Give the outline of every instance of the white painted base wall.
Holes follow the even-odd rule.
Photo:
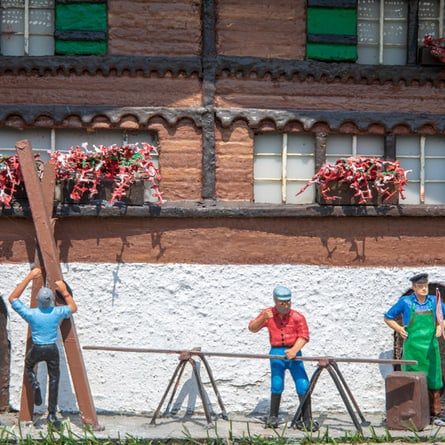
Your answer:
[[[288,265],[284,264],[227,266],[172,264],[161,265],[143,264],[72,264],[62,265],[65,280],[71,285],[79,310],[73,317],[81,345],[94,345],[181,350],[200,346],[203,351],[255,354],[267,354],[269,347],[267,330],[254,334],[247,330],[248,322],[264,308],[273,305],[272,290],[277,283],[287,286],[293,291],[293,308],[302,312],[308,320],[311,337],[303,352],[305,356],[321,356],[374,358],[392,358],[393,334],[383,321],[383,314],[410,286],[409,277],[420,271],[429,272],[431,281],[441,281],[445,273],[445,268],[413,269],[343,268]],[[84,349],[83,354],[95,406],[98,412],[154,412],[178,363],[178,355],[89,351]],[[268,360],[209,357],[208,361],[228,413],[267,413],[269,407],[270,377]],[[362,412],[385,412],[384,377],[392,370],[391,366],[374,364],[338,364]],[[8,332],[11,343],[11,366],[10,403],[13,408],[19,409],[27,324],[10,309]],[[314,392],[313,407],[314,412],[333,411],[347,412],[328,371],[323,371]],[[191,375],[191,367],[187,365],[173,405],[185,410],[189,404],[198,412],[202,412],[202,405]],[[62,356],[59,410],[78,412],[77,405],[62,349]],[[9,294],[29,269],[28,265],[0,265],[3,286],[1,292],[6,304]],[[281,410],[295,412],[298,403],[292,380],[288,374]],[[201,374],[214,411],[219,412],[218,402],[202,365]],[[39,375],[46,394],[46,365],[39,365]],[[315,369],[316,363],[306,362],[309,378]],[[21,298],[29,304],[30,286]],[[45,411],[46,405],[35,409],[39,412]]]

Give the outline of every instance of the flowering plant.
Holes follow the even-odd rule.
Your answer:
[[[296,195],[303,193],[311,184],[318,184],[320,189],[321,196],[327,201],[333,201],[341,197],[331,195],[331,187],[332,183],[344,183],[349,184],[349,187],[354,190],[354,197],[358,198],[358,204],[365,204],[373,199],[372,192],[374,189],[383,196],[385,202],[398,193],[404,199],[404,187],[407,183],[406,175],[409,171],[404,170],[400,165],[399,161],[392,162],[375,158],[350,157],[337,160],[335,164],[325,163],[320,169],[305,185]]]
[[[7,156],[0,154],[0,203],[1,203],[9,207],[14,196],[20,189],[23,183],[23,178],[19,162],[17,155],[7,155]],[[35,154],[36,167],[39,177],[41,177],[43,170],[43,163],[40,159],[38,154]]]
[[[91,198],[98,193],[97,187],[102,179],[111,180],[114,184],[110,201],[111,205],[125,195],[131,184],[138,180],[145,180],[151,182],[152,196],[159,198],[157,203],[162,204],[163,200],[159,190],[160,174],[158,168],[154,165],[151,155],[156,152],[156,148],[146,143],[142,143],[140,148],[138,144],[125,145],[121,147],[116,145],[108,146],[101,145],[90,151],[85,143],[82,147],[71,147],[68,153],[56,151],[49,151],[50,162],[55,165],[56,180],[59,182],[67,179],[74,180],[74,186],[70,198],[78,200],[86,193]],[[23,177],[17,155],[4,156],[0,154],[0,203],[7,206],[11,206],[11,201],[23,185]],[[38,154],[34,154],[36,166],[39,177],[43,176],[44,172],[43,163]]]
[[[132,183],[139,179],[151,182],[152,195],[158,198],[159,203],[163,202],[159,188],[160,176],[158,168],[154,165],[151,155],[157,152],[155,147],[146,143],[138,144],[130,144],[123,146],[112,145],[108,146],[95,146],[90,152],[86,143],[81,146],[71,147],[68,153],[63,153],[58,151],[50,152],[50,162],[55,164],[57,181],[69,179],[74,180],[74,186],[70,196],[73,199],[79,200],[86,192],[91,199],[98,193],[98,186],[101,180],[112,180],[114,184],[110,204],[122,199]]]
[[[440,38],[434,39],[431,35],[427,34],[424,37],[424,38],[422,43],[423,47],[430,47],[430,52],[432,56],[438,59],[443,63],[445,63],[445,38]]]

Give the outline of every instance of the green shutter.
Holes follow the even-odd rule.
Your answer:
[[[60,0],[56,5],[55,18],[55,54],[107,54],[107,6],[105,1],[88,1],[80,2],[65,0]]]
[[[324,2],[308,0],[307,15],[307,38],[306,57],[309,59],[315,59],[327,61],[355,61],[357,58],[357,10],[355,1],[341,1],[333,2],[326,0]]]

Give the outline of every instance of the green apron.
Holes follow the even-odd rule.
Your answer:
[[[409,336],[404,341],[402,358],[406,360],[416,360],[419,365],[412,365],[406,364],[401,366],[402,371],[419,372],[424,372],[427,377],[427,385],[428,389],[436,390],[442,388],[443,384],[442,379],[440,351],[436,332],[433,309],[430,305],[430,311],[416,312],[414,304],[411,305],[411,317],[409,323],[405,328]]]

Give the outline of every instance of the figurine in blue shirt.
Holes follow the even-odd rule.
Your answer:
[[[42,287],[37,294],[38,308],[30,308],[18,299],[31,281],[42,277],[42,270],[35,267],[14,290],[9,297],[9,301],[13,309],[29,324],[33,343],[27,354],[25,361],[25,372],[32,386],[34,395],[34,402],[37,406],[42,404],[41,389],[34,370],[36,364],[42,361],[46,362],[48,371],[49,381],[48,412],[47,421],[57,427],[60,423],[56,416],[60,372],[59,365],[59,351],[56,343],[57,339],[59,326],[63,319],[67,319],[77,311],[77,306],[65,283],[61,281],[55,281],[55,289],[65,301],[66,305],[54,306],[53,292],[50,288]]]
[[[441,413],[440,392],[443,385],[440,353],[438,340],[443,328],[438,321],[436,310],[436,295],[428,295],[428,274],[423,273],[415,275],[411,278],[413,293],[401,297],[396,304],[392,306],[384,316],[385,323],[404,339],[402,359],[407,360],[416,360],[418,365],[402,365],[402,371],[421,372],[426,373],[430,404],[430,414],[435,424],[442,421],[445,426],[444,419],[440,418]],[[396,320],[401,314],[403,326],[399,324]],[[441,302],[442,313],[445,313],[445,305]]]

